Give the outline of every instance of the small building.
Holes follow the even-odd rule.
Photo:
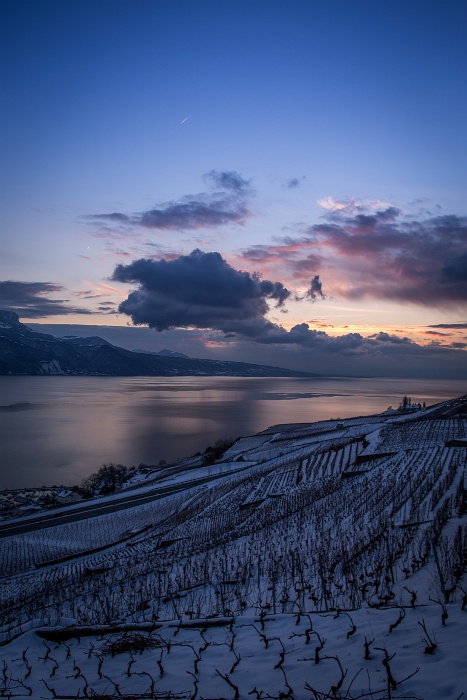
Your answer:
[[[60,491],[55,495],[55,500],[57,504],[62,505],[72,504],[83,500],[82,496],[78,493],[74,491],[68,489],[64,489]]]

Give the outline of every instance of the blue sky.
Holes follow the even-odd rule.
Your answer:
[[[327,0],[248,2],[156,0],[41,1],[1,0],[2,121],[0,306],[16,310],[24,322],[45,324],[59,333],[79,325],[120,326],[121,343],[133,347],[181,349],[189,354],[274,363],[314,370],[361,372],[364,365],[382,373],[419,362],[428,375],[465,372],[467,281],[467,84],[467,9],[464,2]],[[130,337],[133,322],[159,329]],[[205,278],[206,294],[196,303],[192,290]],[[238,295],[223,295],[227,283]]]

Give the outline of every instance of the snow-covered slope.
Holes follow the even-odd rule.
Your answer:
[[[68,697],[239,698],[375,698],[411,698],[459,700],[467,690],[465,651],[467,640],[467,526],[465,472],[467,464],[467,398],[463,397],[419,413],[377,416],[309,425],[275,426],[260,435],[238,441],[211,469],[212,482],[144,505],[0,540],[1,562],[0,596],[3,672],[0,676],[0,696]],[[158,475],[159,484],[196,478],[200,467],[188,466],[184,472]]]

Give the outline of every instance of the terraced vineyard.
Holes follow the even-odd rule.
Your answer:
[[[186,629],[196,620],[199,630],[216,621],[223,627],[229,669],[217,673],[223,697],[242,697],[232,674],[243,652],[233,641],[243,625],[253,627],[266,652],[265,621],[282,615],[284,629],[307,647],[313,635],[314,663],[326,641],[314,627],[315,621],[333,615],[346,621],[350,638],[356,614],[361,621],[365,610],[385,621],[420,610],[414,625],[447,611],[449,605],[462,612],[467,605],[465,570],[467,562],[466,471],[467,461],[467,434],[466,399],[460,398],[457,413],[439,418],[440,408],[407,415],[385,415],[308,425],[276,426],[257,436],[239,440],[222,457],[223,463],[245,465],[244,471],[150,504],[1,540],[0,641],[15,652],[25,631],[47,627],[84,626],[107,639],[108,627],[123,637],[138,628],[147,658],[159,658],[159,675],[148,671],[145,694],[130,697],[197,697],[201,678],[198,664],[189,661],[182,686],[173,684],[170,696],[163,682],[162,657],[170,652],[170,623]],[[301,690],[295,689],[287,670],[285,639],[278,630],[275,640],[279,697],[361,697],[349,689],[346,695],[326,695],[301,677]],[[28,676],[34,673],[27,653],[13,673],[7,660],[0,685],[0,697],[28,695]],[[72,673],[75,697],[91,694],[91,688],[103,688],[101,666],[94,660],[86,674]],[[51,665],[43,664],[41,697],[60,697],[53,682]],[[204,636],[186,643],[197,657],[211,645],[220,644],[218,636]],[[111,697],[121,697],[121,670],[105,686]],[[342,667],[340,656],[333,654],[333,666],[327,663],[331,676]],[[129,671],[137,663],[131,643],[126,650]],[[99,652],[90,649],[88,659],[104,658],[103,640]],[[263,685],[256,697],[276,697]],[[465,641],[465,618],[460,617],[460,633]],[[320,683],[331,681],[320,669]],[[57,657],[58,653],[45,652],[47,660]],[[165,633],[151,636],[162,625]]]

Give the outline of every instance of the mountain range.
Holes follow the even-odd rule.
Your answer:
[[[310,373],[263,365],[239,362],[189,358],[181,353],[165,350],[155,353],[130,351],[116,346],[97,336],[84,337],[59,337],[34,331],[21,322],[15,312],[7,310],[0,310],[0,375],[57,375],[110,376],[206,376],[291,377],[320,376],[315,373]]]

